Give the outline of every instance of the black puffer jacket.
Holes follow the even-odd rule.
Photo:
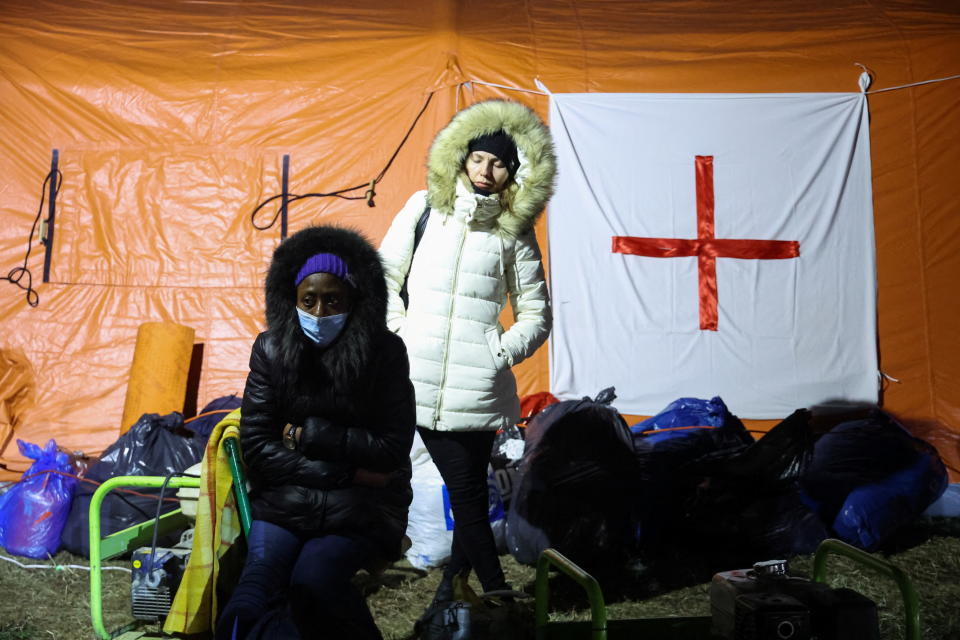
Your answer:
[[[387,559],[398,558],[411,498],[409,453],[415,426],[414,399],[405,348],[400,338],[388,331],[385,324],[386,292],[381,264],[376,250],[358,233],[335,227],[310,227],[291,236],[276,249],[266,280],[267,331],[259,335],[254,343],[243,401],[240,429],[242,450],[252,488],[251,497],[254,518],[269,521],[304,535],[335,533],[372,539]],[[318,348],[304,336],[296,312],[295,275],[309,256],[323,252],[335,253],[345,260],[356,285],[353,310],[342,333],[328,348]],[[394,474],[395,478],[387,488],[371,488],[351,483],[356,468]],[[304,426],[296,452],[283,447],[282,430],[287,423]]]

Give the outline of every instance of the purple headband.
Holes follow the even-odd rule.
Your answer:
[[[295,286],[298,286],[307,277],[315,273],[329,273],[338,277],[347,282],[352,286],[353,282],[350,277],[349,270],[346,263],[339,256],[329,253],[318,253],[308,258],[298,272],[295,279]]]

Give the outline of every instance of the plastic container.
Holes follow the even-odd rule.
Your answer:
[[[192,521],[195,521],[197,509],[197,504],[199,496],[199,488],[187,487],[182,487],[177,490],[176,496],[179,500],[182,513]],[[200,477],[202,462],[198,462],[185,470],[182,474],[195,477]]]

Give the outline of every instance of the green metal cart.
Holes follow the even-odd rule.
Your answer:
[[[600,586],[594,578],[554,549],[547,549],[540,555],[536,572],[535,595],[536,640],[616,640],[628,638],[634,639],[705,640],[711,639],[711,617],[680,617],[608,620],[606,607]],[[814,557],[813,581],[826,582],[827,559],[831,555],[844,556],[893,580],[899,588],[904,606],[906,640],[921,640],[921,633],[918,596],[907,574],[893,564],[838,540],[828,538],[819,545]],[[549,621],[549,571],[552,566],[572,579],[585,590],[591,611],[591,620],[570,622]]]
[[[156,529],[158,535],[187,526],[188,520],[179,508],[161,516],[158,522],[152,519],[101,538],[101,522],[100,513],[102,502],[110,491],[120,487],[158,487],[165,486],[172,489],[184,487],[199,488],[201,479],[194,477],[132,476],[120,476],[108,479],[93,494],[89,508],[90,572],[90,609],[93,628],[97,638],[104,640],[145,640],[170,636],[152,634],[144,629],[130,629],[131,625],[111,633],[105,628],[103,620],[101,571],[103,561],[120,556],[139,547],[149,545]],[[232,436],[226,439],[224,445],[227,451],[242,529],[245,536],[249,532],[251,517],[250,508],[237,438]]]

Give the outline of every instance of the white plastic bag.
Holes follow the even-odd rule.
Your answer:
[[[453,534],[454,521],[447,492],[442,477],[417,433],[411,451],[413,500],[410,506],[406,534],[412,544],[405,554],[408,561],[416,568],[425,569],[440,566],[449,560]],[[491,469],[488,478],[489,509],[488,515],[499,553],[506,553],[506,516],[498,485]]]
[[[413,500],[410,506],[406,534],[412,544],[405,554],[408,561],[416,568],[425,569],[439,566],[445,563],[449,558],[453,534],[452,519],[448,529],[445,514],[445,487],[439,472],[426,449],[419,435],[415,434],[411,451]]]

